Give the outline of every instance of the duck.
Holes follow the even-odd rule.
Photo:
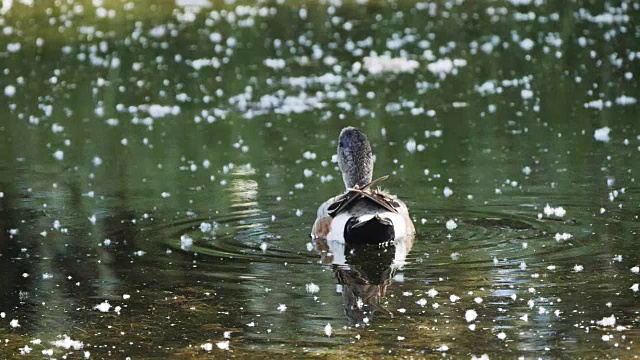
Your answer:
[[[329,199],[319,206],[311,234],[312,238],[343,242],[351,246],[370,244],[384,244],[415,234],[415,228],[406,204],[395,196],[374,186],[387,178],[386,176],[373,180],[373,156],[370,143],[365,133],[356,127],[345,127],[340,132],[337,148],[337,160],[345,188],[344,192]]]

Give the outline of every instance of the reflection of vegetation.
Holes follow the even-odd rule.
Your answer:
[[[295,8],[282,5],[273,17],[256,18],[255,29],[235,27],[224,18],[210,26],[205,20],[210,11],[236,8],[216,1],[211,9],[204,9],[192,23],[178,23],[172,2],[144,5],[137,1],[131,10],[120,10],[121,2],[105,1],[104,8],[118,10],[115,19],[97,19],[94,6],[86,1],[83,14],[72,17],[72,25],[62,33],[44,20],[73,11],[64,5],[45,16],[45,5],[36,4],[32,8],[16,3],[6,20],[20,31],[23,51],[37,54],[35,67],[24,64],[19,56],[8,56],[5,64],[17,74],[35,73],[24,86],[29,98],[14,98],[20,110],[37,109],[39,97],[55,105],[49,124],[32,129],[24,121],[10,122],[9,139],[20,139],[20,134],[31,133],[22,141],[0,145],[5,155],[10,145],[19,156],[48,160],[46,169],[56,171],[51,149],[40,145],[48,143],[60,148],[64,139],[48,131],[53,121],[65,126],[64,138],[70,139],[73,146],[64,150],[74,165],[81,165],[82,179],[94,171],[89,164],[95,155],[104,157],[104,167],[96,169],[94,186],[105,191],[160,192],[179,186],[186,174],[172,170],[191,162],[200,166],[203,160],[211,160],[211,170],[197,172],[202,195],[209,201],[220,201],[218,183],[225,178],[220,170],[230,162],[241,164],[250,162],[261,171],[274,174],[267,182],[292,188],[301,178],[283,175],[274,163],[288,162],[310,147],[306,115],[272,116],[267,121],[293,121],[285,127],[263,128],[260,121],[247,121],[227,102],[230,97],[243,93],[247,85],[252,86],[253,101],[279,90],[294,94],[301,90],[280,86],[278,75],[260,63],[264,58],[311,56],[311,47],[298,42],[298,34],[305,33],[312,44],[326,50],[333,43],[372,37],[371,50],[381,53],[396,30],[394,20],[386,26],[373,26],[375,13],[388,20],[396,11],[404,11],[403,27],[429,30],[433,50],[455,41],[456,47],[446,56],[467,59],[474,69],[463,69],[458,76],[451,76],[423,96],[416,96],[415,82],[438,83],[437,78],[423,69],[427,61],[421,58],[422,69],[414,75],[372,78],[358,85],[358,95],[346,97],[353,109],[349,111],[333,105],[320,113],[333,115],[323,129],[339,128],[335,114],[343,114],[354,122],[362,122],[375,143],[398,142],[416,134],[416,129],[443,127],[450,141],[428,141],[428,152],[400,158],[406,170],[402,176],[416,178],[424,166],[436,174],[447,169],[439,160],[454,155],[468,164],[458,184],[486,194],[498,184],[483,170],[503,162],[501,177],[508,178],[533,158],[545,163],[556,161],[553,154],[568,153],[558,161],[581,168],[582,173],[594,172],[580,157],[594,145],[577,138],[551,142],[546,152],[537,147],[520,147],[510,130],[529,130],[518,138],[526,142],[548,136],[548,127],[538,127],[539,117],[555,129],[564,130],[568,119],[590,118],[581,105],[589,99],[576,97],[587,92],[589,84],[612,81],[576,67],[579,58],[566,59],[581,53],[574,39],[587,25],[576,21],[572,14],[575,5],[544,4],[537,12],[560,12],[560,20],[543,24],[535,22],[522,26],[510,16],[499,17],[501,26],[492,26],[491,16],[480,16],[472,21],[460,21],[465,13],[486,14],[487,4],[481,3],[450,8],[448,18],[424,17],[411,2],[401,2],[390,7],[374,1],[363,7],[347,1],[336,13],[345,19],[358,19],[349,33],[340,26],[328,30],[323,25],[329,18],[323,4],[307,3],[314,10],[313,21],[301,21]],[[472,89],[487,80],[511,79],[533,74],[532,90],[544,101],[538,114],[527,104],[515,129],[489,119],[480,121],[477,116],[490,104],[496,105],[498,118],[512,118],[516,111],[509,104],[519,99],[519,88],[507,89],[501,98],[479,97]],[[515,27],[521,38],[537,38],[539,34],[559,32],[564,56],[560,60],[536,46],[527,62],[516,45],[487,54],[470,55],[470,44],[488,42],[493,36],[508,42]],[[127,107],[153,103],[181,106],[180,116],[154,121],[152,126],[132,125],[130,114],[117,110],[118,103]],[[213,30],[238,40],[226,66],[196,70],[186,65],[186,59],[221,57],[207,37]],[[406,101],[437,111],[437,120],[417,118],[404,110],[397,114],[385,114],[386,103]],[[79,55],[90,58],[90,48],[103,41],[109,50],[94,56],[119,59],[120,67],[106,68],[78,59]],[[317,60],[304,67],[292,65],[285,76],[321,75],[333,70]],[[378,166],[389,170],[398,156],[397,147],[379,147]],[[345,69],[360,58],[338,46],[331,53]],[[558,173],[552,167],[539,169],[536,176],[557,179],[562,185],[568,173]],[[149,32],[157,25],[177,30],[176,36],[150,37]],[[215,107],[230,113],[208,126],[203,110],[212,113]],[[600,42],[593,45],[598,53],[624,52],[623,48],[611,49],[616,43]],[[293,41],[294,56],[273,45],[274,40]],[[503,143],[500,155],[469,150]],[[412,41],[401,48],[419,59],[423,51]],[[555,81],[567,71],[582,78],[582,82]],[[247,155],[231,146],[240,139],[250,145]],[[363,108],[378,115],[365,121],[354,114]],[[28,26],[17,20],[29,14],[40,27]],[[120,120],[120,126],[111,129],[103,123],[108,117]],[[331,148],[317,148],[320,158],[328,159]],[[59,55],[61,45],[71,43],[70,54]],[[456,100],[470,104],[459,110],[449,105]],[[43,80],[55,74],[59,85],[52,86]],[[198,131],[185,131],[197,116],[203,123],[191,125]],[[178,102],[176,96],[184,92],[192,101]],[[386,140],[378,136],[382,128],[390,130]],[[132,139],[130,146],[119,145],[124,136]],[[33,46],[38,35],[45,41],[42,47]],[[457,139],[469,138],[469,146],[460,146]],[[590,133],[595,125],[589,121],[582,126]],[[377,92],[375,99],[362,98],[369,91]],[[104,109],[104,117],[95,117],[95,108]],[[578,102],[575,111],[564,104]],[[183,202],[191,195],[175,194]],[[154,148],[140,144],[145,137]],[[221,97],[213,96],[219,88],[225,94]],[[320,85],[306,91],[324,91]],[[131,40],[134,33],[140,33],[138,41]],[[139,71],[133,70],[135,63],[143,65]],[[140,113],[133,115],[140,120],[147,115]],[[201,100],[208,95],[212,101],[208,103]],[[296,175],[303,167],[293,167]],[[132,19],[141,21],[138,29]],[[485,120],[496,126],[483,126]],[[82,27],[93,27],[92,34]],[[80,184],[82,190],[87,191],[87,184]],[[182,61],[173,60],[180,53]]]
[[[21,354],[20,349],[25,347],[24,346],[28,344],[30,348],[34,346],[28,341],[33,340],[22,334],[0,331],[0,337],[3,341],[4,344],[2,348],[0,348],[0,356],[7,358],[15,357],[15,354]]]
[[[165,299],[159,299],[155,293],[138,293],[134,295],[142,301],[136,302],[127,302],[120,315],[111,312],[104,314],[94,311],[84,312],[84,319],[73,328],[71,339],[84,343],[83,351],[88,351],[93,354],[103,348],[129,356],[139,353],[143,356],[148,356],[150,348],[145,349],[144,345],[161,340],[161,344],[153,349],[154,354],[171,354],[180,347],[185,339],[198,345],[197,350],[202,353],[199,344],[216,339],[222,339],[224,331],[232,331],[236,340],[240,339],[241,329],[230,327],[219,322],[220,315],[225,309],[215,301],[215,290],[203,288],[185,288],[166,294]],[[70,351],[53,347],[48,341],[56,340],[42,328],[42,334],[31,337],[9,333],[0,335],[11,345],[0,348],[0,356],[10,358],[19,353],[18,348],[28,345],[33,349],[32,354],[40,354],[41,350],[53,348],[56,356]],[[182,336],[174,336],[167,332],[167,328],[176,327],[178,331],[188,329]],[[41,338],[41,344],[29,343],[37,336]],[[203,295],[207,293],[213,294],[210,296]]]

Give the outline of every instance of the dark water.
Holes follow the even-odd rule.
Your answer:
[[[79,1],[29,2],[15,0],[0,9],[0,139],[0,357],[112,358],[183,357],[316,357],[591,358],[637,358],[640,354],[640,257],[639,116],[640,6],[637,2],[453,1],[427,3],[364,1],[227,3],[202,1],[154,2]],[[358,249],[338,266],[339,245],[311,241],[309,234],[318,204],[342,190],[341,177],[331,159],[341,127],[357,125],[368,133],[376,155],[376,176],[393,175],[383,184],[407,202],[417,227],[416,237],[382,249]]]

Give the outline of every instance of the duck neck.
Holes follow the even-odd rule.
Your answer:
[[[369,142],[365,134],[361,131],[352,127],[346,127],[341,132],[337,149],[338,163],[343,176],[343,180],[346,188],[349,189],[357,186],[362,187],[372,181],[373,167],[372,150]]]
[[[355,186],[362,187],[372,181],[372,176],[373,170],[371,160],[370,158],[366,158],[359,161],[355,161],[350,164],[350,166],[346,166],[346,168],[341,166],[342,170],[343,179],[346,189],[357,187]]]

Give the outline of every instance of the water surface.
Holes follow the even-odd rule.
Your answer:
[[[245,3],[240,1],[119,2],[94,0],[51,3],[6,0],[0,13],[0,91],[0,297],[0,356],[93,358],[202,357],[317,357],[590,358],[634,358],[640,354],[640,251],[640,189],[635,178],[640,170],[638,4],[634,2],[442,1],[432,3],[359,1]],[[417,228],[416,237],[385,248],[344,250],[337,244],[312,241],[309,235],[318,205],[344,188],[332,157],[341,127],[357,125],[369,135],[376,158],[375,176],[392,175],[383,185],[407,202]]]

